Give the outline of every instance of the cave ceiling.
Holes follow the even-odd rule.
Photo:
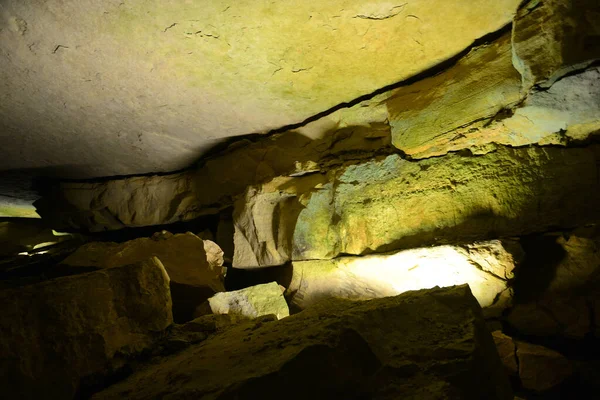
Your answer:
[[[151,0],[1,0],[0,11],[0,171],[20,169],[51,171],[60,178],[86,178],[171,171],[186,167],[227,138],[254,133],[265,133],[304,121],[337,106],[415,76],[461,53],[478,39],[509,24],[521,0],[456,0],[451,2],[355,0],[309,1]]]

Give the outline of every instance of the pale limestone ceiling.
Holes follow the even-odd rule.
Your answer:
[[[224,138],[269,130],[296,123],[325,110],[411,76],[433,66],[465,49],[476,39],[509,24],[520,0],[435,0],[392,1],[334,0],[330,1],[264,0],[229,1],[155,0],[1,0],[0,5],[0,170],[23,168],[59,168],[61,176],[90,177],[168,171],[184,167]]]

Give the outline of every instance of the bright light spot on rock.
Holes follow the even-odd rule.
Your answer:
[[[511,275],[514,268],[514,260],[511,254],[505,250],[500,241],[492,241],[468,248],[444,246],[414,249],[387,255],[378,255],[359,257],[344,257],[332,260],[324,260],[295,262],[292,281],[288,293],[294,293],[292,301],[302,308],[324,297],[338,297],[354,299],[366,299],[396,295],[407,291],[431,288],[437,286],[443,287],[463,284],[467,283],[482,307],[487,307],[493,304],[497,296],[507,288],[507,283],[504,277]]]
[[[44,242],[42,243],[41,243],[34,245],[33,250],[53,245],[59,242]],[[38,254],[40,254],[39,251]]]

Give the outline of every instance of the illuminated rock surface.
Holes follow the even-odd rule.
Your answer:
[[[279,319],[289,316],[289,310],[286,302],[283,296],[282,290],[276,282],[272,282],[267,284],[258,285],[235,291],[221,292],[208,299],[208,303],[213,314],[225,314],[238,315],[250,318],[254,318],[266,315],[274,315]]]
[[[213,1],[209,4],[175,1],[146,0],[97,2],[76,0],[64,2],[53,1],[3,2],[0,68],[2,130],[16,140],[4,142],[5,157],[0,161],[1,169],[75,165],[79,177],[122,175],[155,171],[168,171],[185,167],[222,138],[267,130],[302,121],[331,107],[415,75],[463,51],[477,39],[510,23],[520,0],[463,0],[453,3],[451,12],[441,12],[436,3],[342,0],[325,2]],[[44,136],[44,146],[35,146],[31,131]]]
[[[110,268],[131,264],[155,256],[161,260],[171,280],[171,289],[173,297],[173,309],[175,320],[181,322],[191,319],[194,310],[197,306],[215,293],[225,290],[223,283],[224,277],[224,271],[215,248],[216,244],[210,245],[214,251],[207,255],[204,241],[192,233],[178,234],[174,235],[166,232],[156,234],[151,238],[140,238],[123,243],[101,242],[93,242],[85,244],[61,263],[73,267],[87,267]]]
[[[236,237],[241,234],[250,242],[258,242],[252,247],[256,259],[249,257],[233,263],[241,267],[261,265],[265,249],[280,255],[292,254],[293,260],[333,258],[340,254],[361,254],[387,251],[443,241],[467,241],[488,237],[513,235],[545,230],[553,226],[568,227],[600,218],[596,205],[600,199],[600,187],[597,180],[599,151],[597,145],[579,149],[542,148],[502,149],[477,157],[456,154],[415,162],[405,161],[395,154],[379,160],[350,166],[329,174],[327,183],[318,183],[309,191],[297,193],[297,201],[306,207],[298,214],[292,238],[273,228],[274,224],[245,226],[236,223]],[[270,204],[270,218],[288,219],[298,212],[294,206],[286,215],[285,208],[272,198],[291,198],[286,193],[303,187],[300,179],[318,181],[323,179],[303,177],[297,180],[298,184],[273,181],[255,191],[257,199],[252,201]],[[569,193],[581,193],[573,197]]]
[[[422,248],[403,251],[393,254],[358,257],[342,257],[331,260],[298,261],[293,263],[293,277],[288,289],[290,301],[294,306],[303,309],[320,300],[333,297],[353,299],[357,300],[396,295],[407,291],[438,286],[442,287],[465,283],[469,284],[474,296],[482,307],[488,307],[494,304],[500,294],[507,289],[506,276],[510,277],[520,254],[515,250],[517,259],[498,241],[478,243],[470,247],[446,246]]]
[[[133,375],[125,381],[95,395],[93,399],[137,399],[161,396],[206,398],[277,399],[287,390],[286,397],[293,399],[370,398],[375,399],[402,398],[442,398],[455,399],[470,398],[513,399],[512,394],[490,335],[486,329],[479,307],[466,286],[438,289],[406,293],[400,296],[361,302],[331,300],[277,322],[251,322],[240,324],[178,355],[168,358]]]
[[[156,342],[156,338],[173,322],[171,311],[171,300],[168,275],[160,262],[155,258],[136,264],[73,276],[54,279],[38,284],[0,291],[3,312],[0,321],[0,352],[2,356],[0,367],[0,385],[10,391],[12,398],[74,398],[84,380],[89,384],[103,375],[118,370],[128,358],[149,348]]]

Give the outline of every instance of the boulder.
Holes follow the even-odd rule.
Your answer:
[[[289,316],[289,310],[286,302],[283,296],[283,292],[277,282],[258,285],[235,291],[217,293],[212,297],[208,299],[209,306],[213,314],[228,314],[252,318],[273,314],[279,319]]]
[[[600,45],[597,40],[600,33],[600,28],[597,22],[600,15],[600,6],[596,0],[529,0],[520,7],[515,18],[512,38],[513,58],[514,66],[522,75],[523,84],[526,89],[536,84],[547,87],[566,74],[583,67],[600,58]]]
[[[2,356],[0,363],[0,383],[7,398],[40,398],[69,399],[86,392],[86,385],[97,385],[104,377],[116,372],[125,365],[128,359],[151,347],[166,328],[173,323],[168,275],[160,261],[154,257],[136,264],[54,279],[41,283],[14,289],[0,291],[0,300],[4,306],[0,323],[0,352]]]
[[[165,231],[148,238],[139,238],[124,243],[98,242],[87,243],[63,261],[61,264],[76,267],[86,267],[113,268],[137,262],[152,256],[159,257],[171,279],[171,287],[173,298],[173,308],[176,322],[183,322],[192,318],[193,312],[197,306],[215,293],[224,291],[224,272],[216,245],[206,243],[192,233],[178,234],[173,235]],[[205,247],[211,249],[208,256]]]
[[[500,240],[477,243],[463,247],[455,246],[443,246],[412,249],[390,254],[358,257],[341,257],[330,260],[313,260],[293,262],[293,275],[287,291],[288,300],[298,308],[303,309],[325,298],[335,297],[362,300],[395,295],[412,290],[467,283],[482,307],[492,306],[507,288],[507,276],[511,276],[516,264],[513,257]],[[518,246],[511,243],[512,248]]]
[[[461,138],[457,129],[480,121],[487,122],[503,110],[515,106],[521,99],[521,77],[512,65],[511,36],[508,32],[494,43],[476,48],[454,65],[441,73],[395,90],[391,92],[386,102],[388,108],[394,146],[414,157],[422,158],[447,153],[449,147],[454,150],[452,141]]]
[[[549,292],[545,297],[534,302],[523,304],[518,304],[510,310],[506,320],[512,328],[524,335],[543,336],[561,336],[576,339],[582,339],[592,330],[592,323],[590,319],[590,309],[585,295],[574,293],[568,296],[558,296]]]
[[[204,241],[190,232],[183,234],[162,234],[156,235],[151,238],[139,238],[124,243],[102,242],[93,242],[85,244],[61,263],[71,266],[109,268],[118,267],[136,262],[152,256],[158,257],[164,265],[172,282],[199,287],[207,287],[215,291],[223,291],[223,277],[218,258],[218,252],[211,243],[207,246],[214,250],[211,256],[212,265],[208,260]]]
[[[573,374],[573,367],[570,361],[561,354],[555,351],[542,346],[516,341],[516,352],[519,364],[519,377],[524,388],[540,392],[546,391],[556,387],[563,382]]]
[[[478,305],[467,286],[409,292],[398,296],[361,302],[338,299],[333,299],[276,322],[249,321],[241,323],[209,338],[200,345],[191,346],[187,351],[148,366],[123,381],[95,395],[92,399],[143,399],[161,397],[211,399],[280,399],[283,393],[289,399],[370,399],[413,398],[442,399],[513,399],[510,386]]]
[[[498,330],[491,333],[496,345],[498,353],[508,375],[513,376],[518,376],[519,372],[519,366],[517,358],[516,345],[512,338],[502,333],[502,332]]]

